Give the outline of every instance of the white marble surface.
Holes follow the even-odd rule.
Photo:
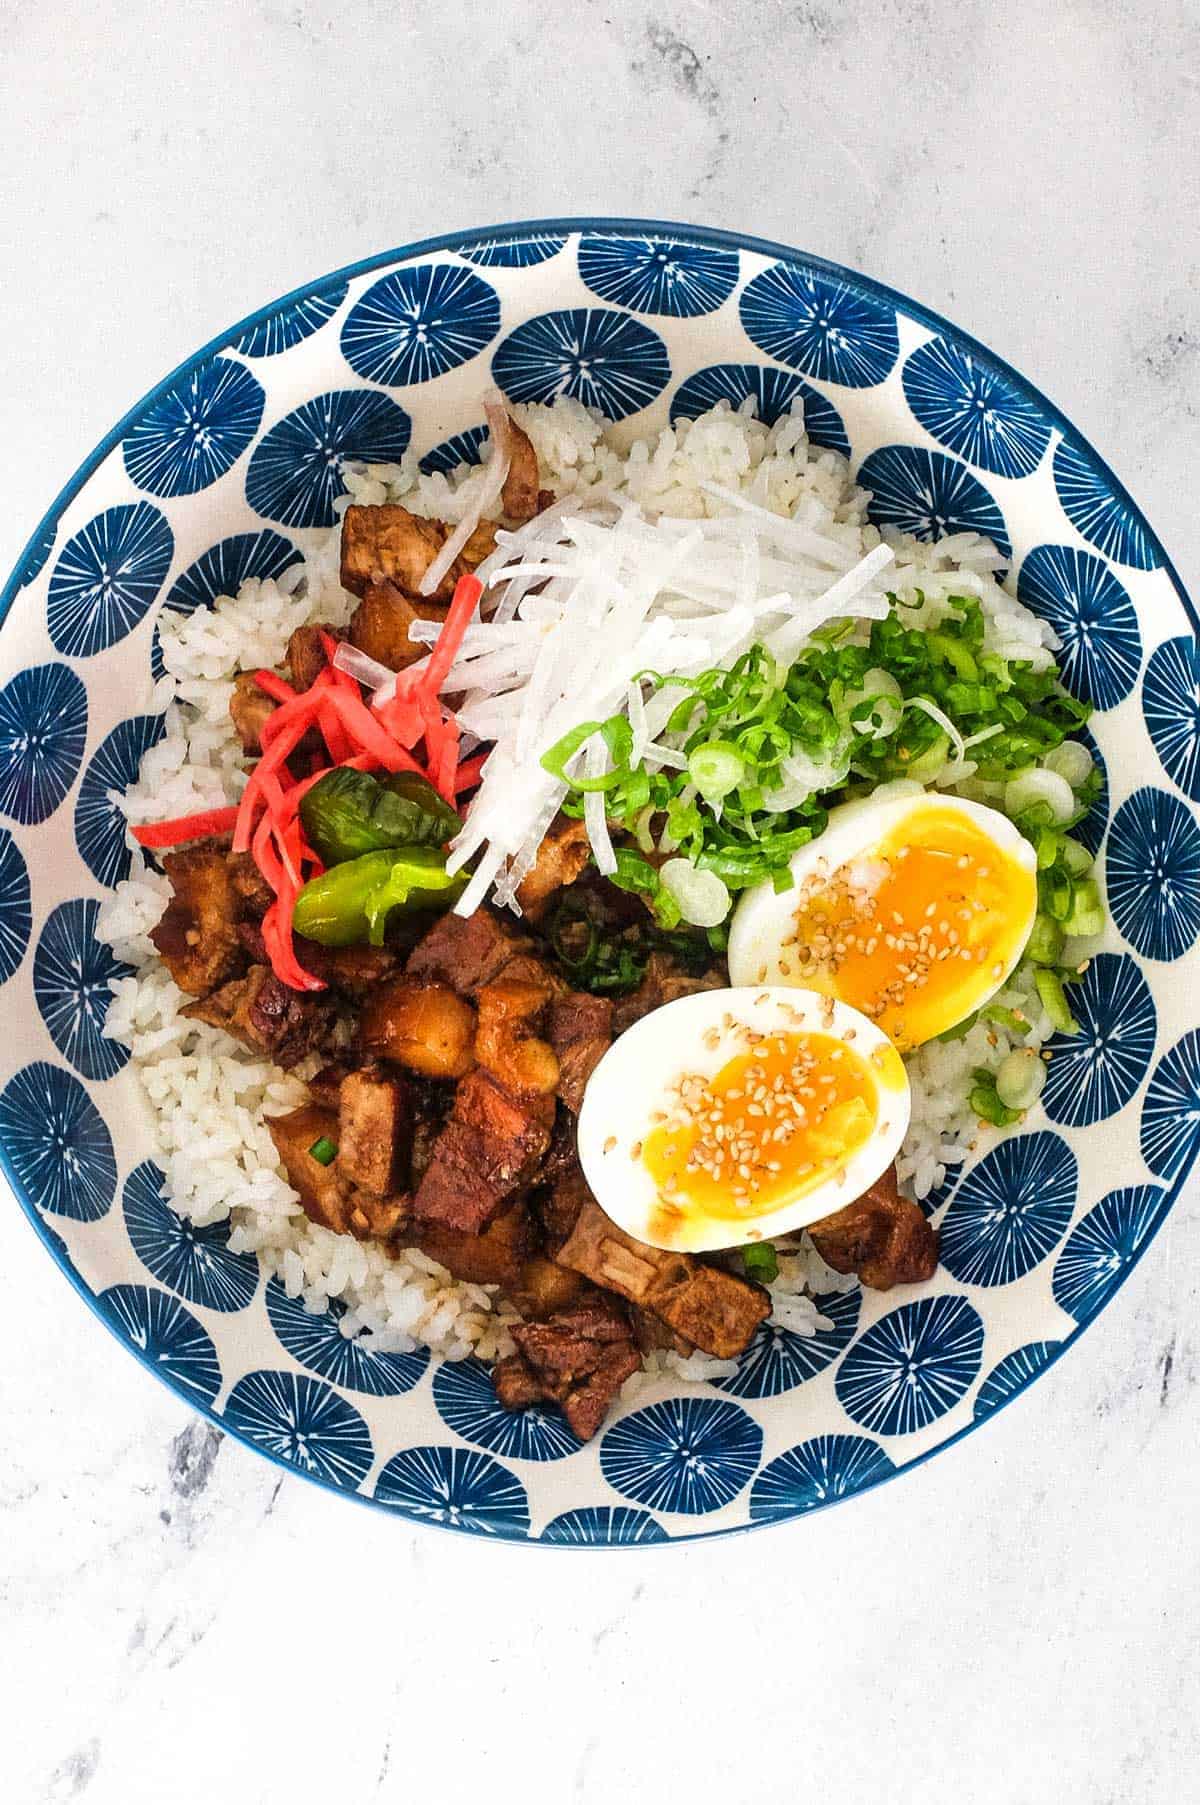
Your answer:
[[[349,1508],[223,1441],[147,1378],[79,1307],[12,1207],[0,1218],[5,1334],[0,1380],[0,1795],[8,1804],[249,1805],[323,1799],[603,1805],[818,1797],[932,1805],[1169,1805],[1195,1797],[1200,1669],[1200,1213],[1193,1190],[1115,1303],[1062,1366],[981,1435],[882,1493],[788,1529],[690,1549],[568,1556],[467,1543]],[[951,315],[1039,381],[1124,473],[1196,591],[1200,577],[1194,474],[1200,447],[1200,16],[1191,1],[800,0],[453,1],[141,0],[0,0],[0,429],[5,487],[0,563],[6,570],[51,495],[127,404],[195,346],[270,296],[354,257],[452,226],[589,210],[691,219],[775,236],[861,267]]]

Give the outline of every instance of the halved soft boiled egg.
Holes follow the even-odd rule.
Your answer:
[[[627,1233],[657,1248],[691,1252],[743,1245],[793,1231],[836,1212],[865,1192],[895,1158],[910,1119],[909,1085],[902,1060],[884,1034],[861,1014],[833,998],[787,987],[707,991],[676,1000],[648,1014],[615,1041],[589,1079],[578,1121],[578,1152],[586,1179],[605,1212]]]
[[[731,920],[728,948],[729,977],[737,985],[795,985],[836,997],[866,1015],[904,1052],[954,1027],[983,1005],[1008,979],[1029,937],[1037,907],[1035,851],[1005,816],[985,806],[949,795],[892,792],[831,810],[825,833],[792,856],[792,888],[778,892],[767,882],[744,893]]]

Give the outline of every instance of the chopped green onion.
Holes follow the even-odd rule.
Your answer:
[[[1092,856],[1080,842],[1067,836],[1061,836],[1061,853],[1064,865],[1069,875],[1073,878],[1084,877],[1091,870],[1094,862]]]
[[[986,1005],[979,1011],[979,1018],[1003,1027],[1009,1032],[1019,1035],[1027,1034],[1029,1027],[1029,1023],[1026,1017],[1014,1010],[994,1002]]]
[[[940,1033],[935,1037],[938,1042],[953,1042],[964,1038],[977,1021],[980,1012],[973,1012],[960,1021]]]
[[[1079,1034],[1079,1026],[1072,1015],[1061,979],[1054,971],[1042,968],[1035,975],[1035,985],[1041,1002],[1055,1029],[1059,1032],[1070,1035]]]
[[[1104,931],[1105,914],[1098,883],[1092,878],[1081,880],[1075,887],[1069,912],[1062,924],[1064,934],[1070,938],[1080,938],[1094,936]]]
[[[1024,1111],[1033,1105],[1040,1095],[1046,1079],[1046,1065],[1033,1049],[1019,1049],[1013,1051],[1002,1061],[995,1074],[995,1088],[998,1099],[1006,1108]]]
[[[1040,832],[1036,844],[1037,866],[1039,870],[1052,868],[1057,862],[1062,852],[1065,838],[1048,827]]]
[[[1057,866],[1039,874],[1038,883],[1039,901],[1043,912],[1059,923],[1064,923],[1070,913],[1073,893],[1073,884],[1065,869]]]
[[[321,1136],[309,1147],[308,1152],[311,1157],[324,1167],[329,1167],[337,1155],[338,1149],[337,1144],[327,1137]]]
[[[688,762],[688,772],[700,795],[710,802],[721,801],[741,783],[746,769],[744,761],[736,747],[723,740],[714,740],[703,743],[693,751]]]
[[[945,764],[950,744],[948,737],[944,733],[939,731],[936,737],[924,752],[905,767],[903,774],[921,783],[939,775]]]
[[[1064,824],[1073,817],[1076,807],[1074,793],[1066,779],[1049,769],[1043,768],[1026,772],[1011,780],[1006,786],[1004,800],[1006,813],[1016,818],[1037,805],[1045,805],[1049,812],[1050,824]]]
[[[1094,761],[1090,752],[1080,742],[1067,740],[1050,750],[1046,755],[1043,762],[1046,768],[1064,778],[1074,790],[1080,789],[1093,770]]]
[[[1021,1111],[1005,1104],[998,1095],[995,1076],[982,1067],[973,1074],[973,1087],[969,1095],[969,1106],[978,1117],[996,1127],[1010,1126],[1020,1119]]]
[[[875,667],[865,673],[860,686],[846,693],[838,715],[856,732],[872,740],[884,739],[894,734],[903,714],[903,692],[896,678],[884,670]]]
[[[763,1284],[770,1284],[777,1278],[779,1269],[777,1253],[773,1245],[768,1242],[750,1244],[742,1250],[744,1270],[747,1277]]]
[[[973,682],[978,678],[979,670],[975,659],[967,646],[947,632],[935,631],[928,634],[927,641],[931,653],[942,662],[949,663],[960,678]]]
[[[903,779],[921,786],[947,781],[963,796],[1004,808],[1037,851],[1041,913],[1061,923],[1072,917],[1075,882],[1088,873],[1064,837],[1092,806],[1101,778],[1086,749],[1072,740],[1092,710],[1066,693],[1053,663],[1041,668],[985,650],[986,622],[979,598],[956,595],[932,630],[917,625],[895,596],[885,618],[868,623],[844,620],[814,633],[788,666],[781,666],[765,645],[753,645],[729,665],[688,676],[642,670],[637,681],[669,698],[670,713],[658,736],[679,763],[633,762],[632,728],[624,713],[580,723],[543,754],[543,767],[567,786],[564,810],[579,819],[588,793],[599,793],[618,846],[636,858],[656,847],[720,878],[731,895],[765,881],[786,887],[792,854],[824,832],[830,807]],[[641,891],[662,922],[670,917],[672,901],[655,876],[624,871],[617,882]],[[579,755],[598,734],[608,751],[607,768],[599,775],[576,777]],[[976,768],[969,778],[955,772],[951,744],[964,750]]]
[[[1039,965],[1046,966],[1054,965],[1061,956],[1065,939],[1064,931],[1059,924],[1047,915],[1039,913],[1036,917],[1026,948],[1026,955]]]

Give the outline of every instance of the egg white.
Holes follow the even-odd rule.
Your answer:
[[[727,955],[730,978],[735,985],[767,984],[785,986],[805,982],[785,953],[784,941],[793,933],[799,892],[811,880],[829,879],[845,865],[867,865],[881,846],[903,830],[904,820],[932,805],[961,815],[1003,855],[1035,874],[1035,850],[1006,816],[984,805],[941,792],[932,794],[906,783],[888,786],[886,792],[840,806],[830,812],[825,833],[796,852],[789,863],[794,885],[778,893],[770,882],[761,883],[743,893],[731,919]],[[969,1005],[942,1025],[942,1032],[966,1018],[1002,988],[1019,961],[1036,913],[1036,890],[1013,952],[985,979],[981,972]]]
[[[703,992],[676,1000],[648,1014],[615,1041],[590,1077],[578,1120],[578,1154],[588,1183],[604,1210],[627,1233],[648,1244],[677,1251],[697,1252],[767,1240],[823,1219],[861,1196],[893,1161],[907,1131],[911,1107],[907,1076],[889,1041],[868,1019],[843,1003],[795,987],[760,987]],[[747,1218],[743,1233],[738,1223],[686,1205],[683,1219],[664,1228],[658,1187],[640,1156],[641,1145],[654,1130],[653,1115],[671,1110],[673,1087],[685,1074],[711,1078],[745,1049],[745,1029],[755,1034],[815,1032],[844,1041],[876,1071],[871,1057],[886,1048],[886,1077],[877,1078],[875,1123],[868,1139],[844,1161],[840,1175]]]

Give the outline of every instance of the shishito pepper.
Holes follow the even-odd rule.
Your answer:
[[[462,889],[464,878],[446,874],[444,853],[429,847],[410,846],[367,853],[332,866],[305,885],[296,898],[292,923],[297,933],[326,946],[361,944],[382,945],[388,918],[395,908],[413,911],[449,904]]]
[[[406,771],[382,778],[344,766],[329,771],[306,792],[299,806],[306,836],[326,865],[338,864],[370,852],[414,846],[443,847],[462,827],[459,816],[423,777]]]

